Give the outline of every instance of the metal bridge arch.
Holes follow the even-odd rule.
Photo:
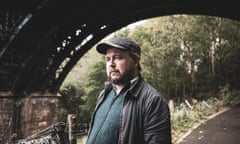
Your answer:
[[[235,1],[199,0],[137,0],[124,0],[120,1],[106,0],[83,0],[79,1],[75,0],[71,1],[63,0],[36,0],[32,1],[26,0],[20,2],[16,0],[8,2],[1,6],[0,15],[1,19],[0,21],[1,27],[0,38],[0,95],[8,96],[11,95],[23,95],[36,92],[45,93],[45,92],[56,93],[67,74],[81,57],[95,44],[107,35],[124,26],[142,19],[175,14],[192,14],[218,16],[236,20],[240,20],[240,10]]]

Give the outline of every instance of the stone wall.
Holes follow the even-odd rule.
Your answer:
[[[58,99],[55,98],[57,97],[48,96],[50,97],[37,97],[39,98],[34,97],[30,98],[26,98],[22,100],[23,104],[21,108],[21,126],[25,126],[23,127],[21,127],[21,132],[23,138],[24,138],[33,134],[57,122],[57,115],[58,103]]]
[[[0,98],[0,143],[2,144],[11,137],[8,137],[11,135],[13,127],[13,123],[14,109],[14,99],[2,98]]]
[[[15,135],[15,138],[20,139],[25,138],[54,124],[58,122],[57,116],[58,110],[58,104],[59,96],[54,95],[42,96],[30,95],[23,98],[15,97],[6,97],[2,98],[0,95],[0,143],[6,143],[10,138],[10,137]]]

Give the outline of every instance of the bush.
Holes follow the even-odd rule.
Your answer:
[[[171,110],[171,117],[172,131],[172,135],[173,143],[175,143],[184,133],[193,128],[195,124],[201,122],[206,119],[207,119],[207,117],[217,112],[221,109],[222,105],[222,104],[218,99],[214,98],[211,98],[206,101],[198,101],[194,99],[192,99],[192,104],[190,107],[189,104],[183,103],[179,104],[181,105],[176,106],[172,109]]]
[[[238,104],[240,104],[240,91],[238,90],[231,90],[230,88],[230,84],[226,84],[225,86],[221,86],[219,87],[220,89],[219,94],[224,106],[234,106]]]

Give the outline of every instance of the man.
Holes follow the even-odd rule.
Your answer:
[[[140,61],[141,51],[139,46],[129,38],[123,37],[118,37],[102,43],[98,44],[96,48],[98,52],[105,55],[106,65],[106,70],[109,81],[105,82],[105,88],[98,97],[96,108],[94,112],[88,136],[87,144],[171,144],[171,133],[170,114],[168,104],[155,88],[142,79],[140,72],[141,70]]]

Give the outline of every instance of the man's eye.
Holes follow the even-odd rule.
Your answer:
[[[121,59],[121,56],[116,56],[113,58],[117,59]]]
[[[110,61],[110,58],[105,58],[105,61]]]

